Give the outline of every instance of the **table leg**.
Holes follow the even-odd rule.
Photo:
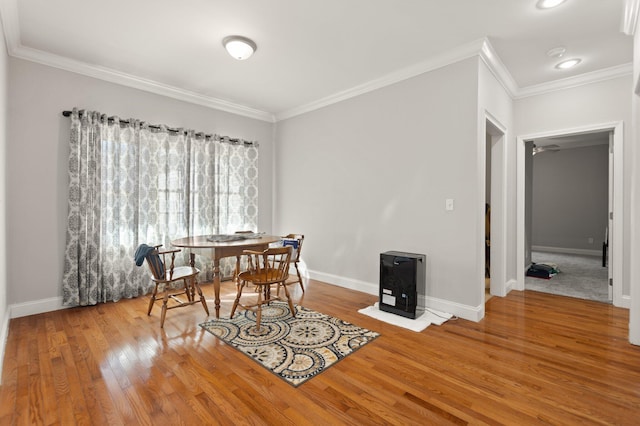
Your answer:
[[[213,279],[215,298],[215,306],[216,318],[219,318],[220,304],[220,259],[216,257],[213,260],[214,265],[213,274]]]
[[[195,300],[195,292],[197,277],[196,278],[195,276],[191,282],[189,296],[188,294],[189,301],[191,301]],[[190,266],[195,269],[195,253],[191,252],[189,253],[190,257]]]

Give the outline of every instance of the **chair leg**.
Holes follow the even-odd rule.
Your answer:
[[[165,284],[163,301],[161,313],[161,322],[160,326],[162,329],[165,321],[165,319],[168,305],[169,293],[169,285]]]
[[[298,279],[297,283],[298,282],[303,293],[305,292],[305,290],[301,274],[298,268],[297,261],[294,265],[296,270],[296,272]],[[277,286],[277,296],[279,296],[281,286],[286,287],[286,283],[278,283]],[[289,284],[293,284],[296,282],[294,281],[293,281]]]
[[[264,292],[258,292],[257,310],[256,321],[256,331],[260,332],[261,326],[262,306],[263,301],[262,298],[262,293]],[[265,291],[266,294],[266,288],[264,291]]]
[[[158,284],[157,283],[153,283],[155,284],[153,291],[151,295],[149,304],[148,308],[148,312],[147,315],[150,315],[151,312],[156,300],[156,297],[158,288]]]
[[[271,295],[270,290],[271,292],[271,287],[270,285],[266,285],[265,287],[264,285],[264,302],[266,302],[268,306],[269,305],[271,300]]]
[[[288,305],[290,309],[292,316],[295,317],[296,315],[296,311],[292,300],[289,292],[287,286],[283,284],[284,291],[287,298]]]
[[[194,302],[195,300],[196,287],[197,279],[194,277],[189,285],[189,295],[190,293],[189,300],[190,302]]]
[[[236,263],[234,277],[234,281],[238,282],[238,277],[240,273],[240,270],[241,256],[236,256]]]
[[[242,281],[238,284],[237,289],[237,294],[233,304],[232,309],[230,314],[230,318],[233,318],[237,307],[239,304],[240,299],[243,289],[246,284],[246,281]]]
[[[184,291],[188,302],[192,302],[194,300],[193,295],[193,290],[192,285],[188,281],[186,277],[183,281]]]
[[[208,306],[206,302],[206,298],[204,296],[200,286],[199,285],[199,284],[194,276],[193,281],[193,286],[197,292],[199,296],[201,302],[207,315],[209,315],[209,313]]]
[[[298,277],[299,283],[303,293],[305,292],[305,291],[302,279],[298,266],[298,262],[295,262],[294,265],[296,269],[296,272]]]

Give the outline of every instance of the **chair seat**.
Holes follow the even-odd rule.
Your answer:
[[[239,274],[238,278],[241,280],[248,281],[255,285],[265,285],[277,283],[282,282],[283,280],[279,270],[274,268],[270,268],[268,269],[263,269],[258,272],[246,271]],[[289,277],[287,276],[285,279]]]
[[[188,266],[180,266],[173,269],[173,274],[171,277],[171,273],[169,270],[165,272],[165,281],[174,281],[190,277],[196,275],[200,272],[197,268]]]

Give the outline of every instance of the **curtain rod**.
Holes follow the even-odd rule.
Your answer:
[[[206,134],[203,132],[198,132],[194,135],[203,137],[206,139],[211,139],[222,142],[234,144],[242,144],[248,146],[253,146],[258,147],[259,145],[257,141],[249,141],[237,138],[233,138],[225,136]],[[186,135],[188,131],[184,131],[184,130],[166,127],[169,132],[178,133],[182,132]],[[73,111],[66,110],[61,113],[65,117],[70,117]],[[161,128],[161,125],[156,125],[148,124],[148,127],[156,130]],[[131,121],[124,119],[119,119],[119,123],[129,124]],[[113,122],[115,119],[115,117],[107,117],[108,122]],[[85,111],[83,110],[79,110],[79,115],[82,116]],[[141,121],[141,124],[145,124],[145,122]]]

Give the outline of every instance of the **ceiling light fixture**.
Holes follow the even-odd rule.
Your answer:
[[[536,6],[540,9],[548,9],[556,7],[565,2],[567,0],[538,0],[537,4]]]
[[[571,59],[558,63],[555,67],[555,68],[560,69],[568,69],[573,67],[577,65],[581,62],[581,59],[575,58],[576,59]]]
[[[233,35],[235,36],[229,36],[224,38],[222,42],[223,45],[229,54],[234,58],[238,60],[244,60],[248,58],[255,52],[257,48],[256,43],[248,38],[241,36]]]

